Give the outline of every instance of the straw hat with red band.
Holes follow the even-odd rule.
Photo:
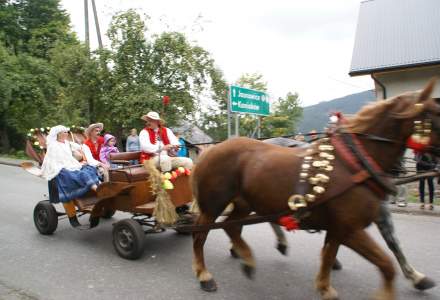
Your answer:
[[[147,114],[142,116],[141,119],[145,121],[149,121],[152,120],[161,122],[162,121],[158,113],[153,111],[148,112]]]

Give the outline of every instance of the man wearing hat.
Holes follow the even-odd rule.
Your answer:
[[[85,131],[87,138],[84,142],[85,145],[89,148],[92,158],[97,161],[101,161],[99,157],[101,148],[104,143],[104,139],[100,134],[103,129],[103,123],[96,123],[89,125],[89,126]],[[86,159],[89,160],[89,157]],[[85,153],[87,157],[87,153]]]
[[[140,118],[146,122],[146,127],[140,132],[139,137],[141,152],[140,161],[142,164],[145,160],[152,159],[162,172],[166,172],[170,171],[174,168],[181,166],[188,169],[191,169],[193,164],[191,159],[186,157],[171,157],[170,153],[175,152],[179,147],[179,142],[177,138],[170,129],[162,125],[162,120],[157,112],[150,111],[145,115]]]

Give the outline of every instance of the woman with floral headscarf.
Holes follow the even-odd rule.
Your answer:
[[[67,140],[69,129],[59,124],[58,126],[52,127],[47,138],[47,152],[44,159],[41,170],[41,176],[56,185],[58,193],[52,196],[56,199],[51,198],[51,202],[57,203],[62,202],[70,221],[73,226],[78,226],[80,225],[76,217],[76,210],[72,200],[85,195],[90,190],[96,190],[99,182],[96,168],[87,164],[86,162],[81,163],[72,156],[72,150],[82,147]]]

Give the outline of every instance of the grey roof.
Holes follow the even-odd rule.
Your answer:
[[[358,75],[369,74],[381,71],[426,65],[440,64],[440,0],[369,0],[361,3],[350,71],[349,75]]]
[[[186,141],[192,144],[204,143],[208,143],[213,142],[213,139],[198,127],[194,125],[187,121],[181,121],[179,126],[174,127],[173,126],[172,131],[181,135],[185,140]]]

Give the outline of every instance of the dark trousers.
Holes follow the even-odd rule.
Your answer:
[[[420,202],[424,203],[425,189],[425,179],[428,183],[429,195],[429,200],[431,204],[433,203],[434,195],[434,186],[433,177],[428,177],[430,178],[420,179],[419,180],[419,194]]]

